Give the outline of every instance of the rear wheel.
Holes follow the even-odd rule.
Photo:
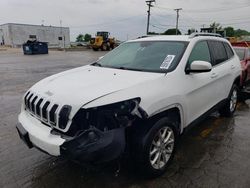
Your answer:
[[[219,111],[222,116],[227,117],[231,117],[235,111],[237,106],[238,98],[238,87],[234,84],[231,90],[228,98],[226,103]]]

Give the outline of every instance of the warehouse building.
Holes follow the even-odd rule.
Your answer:
[[[50,48],[51,47],[57,47],[66,48],[70,46],[70,31],[68,27],[57,27],[53,26],[35,25],[22,24],[12,23],[8,23],[6,24],[0,25],[0,45],[5,45],[13,47],[19,47],[28,40],[37,40],[43,42],[47,42]]]

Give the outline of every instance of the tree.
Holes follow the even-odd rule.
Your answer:
[[[87,33],[86,35],[85,33],[84,40],[85,42],[89,42],[90,41],[92,36],[91,35]]]
[[[188,35],[189,35],[195,32],[199,32],[196,30],[194,29],[196,28],[190,28],[192,29],[188,29]]]
[[[222,27],[220,23],[212,22],[214,23],[210,24],[210,27],[214,29],[215,31],[215,32],[223,29],[222,28]]]
[[[166,35],[176,35],[176,30],[177,29],[174,28],[166,30],[163,34]],[[181,33],[179,29],[177,31],[178,35],[181,35]]]
[[[148,32],[148,35],[160,35],[160,33],[152,32]]]
[[[226,36],[229,37],[234,37],[235,36],[235,32],[234,28],[229,26],[229,27],[224,28],[225,33],[226,31]]]
[[[250,32],[246,31],[247,30],[238,29],[236,30],[235,31],[235,36],[237,37],[250,35]]]
[[[76,37],[76,42],[83,42],[84,40],[84,35],[80,34]]]

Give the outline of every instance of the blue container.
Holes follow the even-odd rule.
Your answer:
[[[32,41],[28,41],[24,44],[23,45],[23,51],[25,55],[40,54],[48,54],[48,44],[46,42]]]

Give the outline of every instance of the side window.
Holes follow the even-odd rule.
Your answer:
[[[212,65],[216,65],[221,63],[227,60],[228,59],[227,55],[226,50],[222,42],[218,41],[209,41],[208,43],[212,53],[213,59]]]
[[[224,43],[223,43],[226,50],[226,51],[228,58],[229,59],[234,56],[234,54],[230,46],[228,45],[230,44]]]
[[[211,62],[211,59],[208,45],[206,41],[200,41],[202,42],[198,42],[194,47],[189,57],[188,63],[188,67],[193,61],[199,61],[197,60]]]

